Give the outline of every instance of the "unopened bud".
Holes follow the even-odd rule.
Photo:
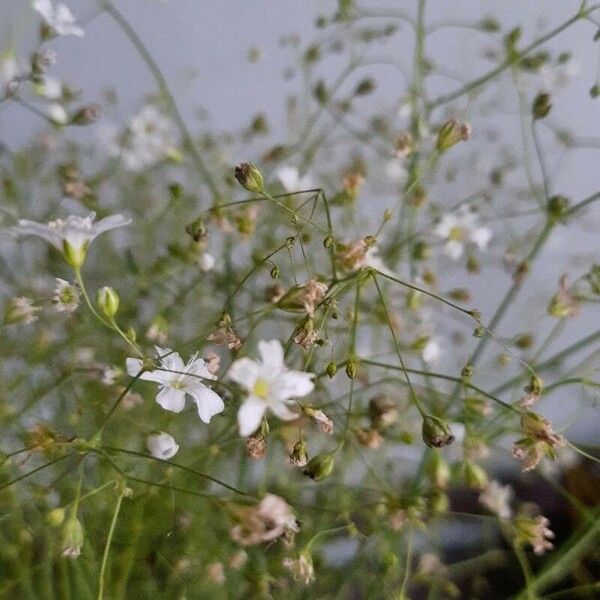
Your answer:
[[[439,152],[444,152],[446,151],[461,141],[465,141],[469,139],[471,131],[468,123],[459,123],[456,119],[451,119],[442,125],[439,131],[436,143],[436,147]]]
[[[561,221],[567,216],[569,209],[570,202],[566,197],[558,195],[551,197],[548,202],[547,206],[547,210],[550,217],[553,221]]]
[[[549,113],[552,107],[550,95],[546,93],[541,93],[536,96],[533,102],[532,106],[532,110],[533,118],[536,120],[545,118]]]
[[[430,452],[429,459],[426,466],[427,474],[430,480],[437,488],[444,489],[446,488],[450,477],[450,469],[447,463],[439,452],[435,450]]]
[[[300,467],[304,467],[308,462],[308,456],[306,443],[301,438],[294,446],[292,452],[289,456],[290,460],[295,466]]]
[[[73,516],[64,523],[62,533],[62,556],[70,558],[77,558],[80,554],[84,539],[83,527],[77,517]]]
[[[96,104],[89,104],[91,105],[84,106],[75,112],[71,119],[71,124],[78,125],[88,125],[93,123],[97,121],[101,113],[101,109],[100,105]]]
[[[57,507],[50,511],[46,516],[46,521],[50,527],[58,527],[62,525],[64,521],[65,517],[65,509],[61,507]]]
[[[357,365],[354,359],[350,359],[347,363],[346,366],[346,372],[347,376],[351,379],[355,379],[357,374]]]
[[[338,368],[336,363],[335,362],[331,362],[327,365],[326,369],[327,375],[331,378],[332,378],[336,375]]]
[[[465,461],[463,468],[464,477],[466,482],[469,487],[477,489],[482,489],[486,487],[488,482],[488,478],[486,473],[481,466],[471,461]]]
[[[187,225],[185,230],[188,235],[192,238],[194,242],[199,242],[203,240],[207,235],[207,231],[204,222],[202,218],[198,218]]]
[[[455,438],[446,422],[439,418],[432,415],[426,415],[423,417],[422,432],[422,436],[423,440],[428,446],[438,448],[451,444]]]
[[[262,194],[265,190],[263,177],[259,170],[251,163],[242,163],[235,168],[235,177],[242,187],[251,192]]]
[[[330,476],[334,468],[334,452],[324,452],[313,457],[307,464],[303,471],[303,474],[316,481],[322,480]]]
[[[98,290],[97,301],[98,306],[107,317],[114,317],[118,310],[119,306],[119,297],[113,288],[106,286]]]

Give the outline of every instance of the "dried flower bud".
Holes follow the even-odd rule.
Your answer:
[[[301,439],[295,443],[292,451],[289,456],[290,460],[295,466],[300,467],[304,467],[308,462],[308,455],[306,443],[303,439]]]
[[[203,240],[207,235],[207,230],[204,223],[203,218],[199,217],[187,225],[185,229],[186,233],[192,238],[194,242],[199,242]]]
[[[394,423],[398,418],[398,407],[395,401],[387,395],[379,395],[370,399],[369,404],[369,414],[371,421],[373,427],[377,429],[385,429]]]
[[[468,123],[459,123],[456,119],[451,119],[442,125],[439,131],[436,143],[436,147],[439,152],[444,152],[446,151],[461,141],[465,141],[469,139],[471,131]]]
[[[549,94],[545,93],[541,93],[536,96],[533,102],[532,106],[532,110],[533,118],[536,120],[545,118],[549,113],[552,107],[551,98]]]
[[[235,168],[235,177],[242,187],[251,192],[262,194],[265,192],[263,176],[257,168],[251,163],[242,163]]]
[[[376,449],[380,447],[383,441],[383,439],[380,434],[378,430],[373,428],[361,428],[355,431],[356,438],[360,445],[372,449]]]
[[[396,142],[394,155],[398,158],[404,158],[410,154],[414,149],[414,143],[412,137],[409,133],[404,133],[399,136]]]
[[[334,468],[334,452],[325,452],[317,455],[309,461],[303,471],[303,474],[316,481],[320,481],[330,476]]]
[[[101,109],[100,105],[96,104],[91,104],[82,107],[75,112],[71,119],[71,124],[78,125],[88,125],[93,123],[97,121],[101,114]]]
[[[422,429],[422,438],[426,445],[437,448],[451,444],[455,438],[446,422],[436,416],[430,415],[425,415],[423,418]]]
[[[316,423],[322,432],[326,434],[332,434],[334,427],[332,420],[322,411],[311,406],[302,406],[302,412]]]
[[[260,434],[259,435],[248,437],[245,442],[246,446],[246,455],[253,460],[260,460],[264,458],[266,454],[267,446],[266,438]]]

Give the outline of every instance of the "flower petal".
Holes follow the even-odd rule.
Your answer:
[[[229,378],[246,389],[251,390],[253,387],[260,373],[260,364],[248,358],[242,358],[233,362],[229,370]]]
[[[30,220],[20,219],[17,226],[13,227],[13,231],[18,234],[25,235],[34,235],[40,237],[52,245],[60,251],[62,251],[62,240],[60,236],[56,234],[54,230],[47,225]]]
[[[312,392],[314,388],[314,383],[312,380],[315,374],[299,371],[289,370],[278,375],[270,384],[270,394],[273,399],[278,401],[301,397],[305,396]]]
[[[152,371],[144,371],[139,378],[141,380],[150,381],[161,384],[167,383],[168,373],[158,370]],[[140,359],[132,358],[126,358],[126,364],[127,372],[131,377],[136,377],[141,369],[143,364]]]
[[[164,386],[157,395],[156,400],[159,405],[166,410],[177,413],[181,412],[185,405],[185,393],[181,390],[174,389]]]
[[[211,417],[224,411],[224,403],[221,397],[211,389],[205,386],[200,386],[195,389],[190,391],[189,392],[197,406],[199,416],[202,421],[209,424]]]
[[[249,396],[242,404],[238,412],[238,422],[240,435],[246,437],[252,434],[259,426],[267,407],[266,403],[257,397]]]
[[[113,229],[125,226],[131,223],[132,219],[131,218],[127,218],[120,214],[117,214],[108,216],[94,224],[92,228],[92,239],[105,232]]]
[[[293,420],[298,418],[299,414],[294,412],[290,410],[285,402],[281,401],[273,401],[269,407],[275,416],[282,420],[287,421]]]
[[[281,370],[284,366],[284,350],[279,340],[258,341],[258,349],[263,365],[264,365],[274,370]]]

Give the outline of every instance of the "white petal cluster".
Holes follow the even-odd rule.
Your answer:
[[[184,409],[186,395],[189,395],[196,404],[200,419],[205,423],[209,423],[212,417],[224,410],[224,402],[218,394],[208,387],[206,382],[217,379],[215,375],[210,372],[204,360],[195,354],[185,363],[177,352],[156,346],[156,351],[159,362],[159,368],[151,371],[144,371],[139,379],[159,383],[160,390],[157,395],[156,400],[161,407],[172,412],[179,413]],[[128,358],[126,362],[128,375],[136,376],[143,366],[142,360],[134,358]]]
[[[257,361],[247,358],[238,359],[230,366],[229,377],[248,392],[248,396],[241,406],[238,413],[238,423],[241,436],[249,436],[258,428],[265,413],[269,411],[282,420],[292,420],[298,417],[297,413],[290,411],[289,404],[291,399],[305,396],[311,393],[314,388],[313,378],[315,374],[287,369],[284,363],[284,353],[283,348],[278,340],[258,342],[258,351],[261,358]]]
[[[491,230],[487,227],[479,225],[479,218],[477,214],[464,205],[456,211],[443,215],[440,221],[434,230],[434,234],[446,241],[443,252],[452,260],[458,260],[463,254],[467,244],[473,244],[482,250],[486,248],[491,240],[492,234]]]
[[[276,170],[276,174],[278,179],[285,189],[286,191],[291,192],[301,191],[314,188],[315,186],[313,179],[309,174],[301,175],[297,167],[285,165]]]
[[[76,20],[68,6],[62,3],[52,4],[51,0],[34,0],[33,7],[41,16],[50,29],[57,35],[64,36],[72,35],[82,38],[85,34],[84,30],[76,24]]]

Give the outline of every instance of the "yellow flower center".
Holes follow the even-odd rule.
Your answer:
[[[252,391],[254,395],[264,400],[266,400],[268,396],[269,392],[269,386],[267,381],[260,378],[256,380],[256,381],[253,387]]]
[[[461,241],[463,237],[463,231],[461,227],[455,226],[450,230],[449,235],[449,239],[455,241]]]

